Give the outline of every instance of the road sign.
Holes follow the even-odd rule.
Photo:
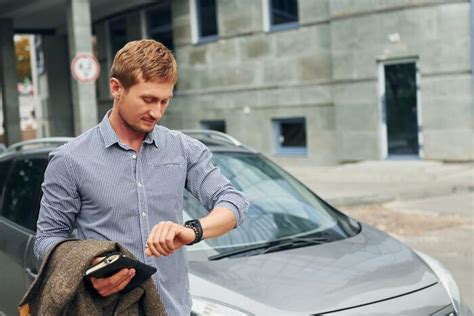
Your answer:
[[[82,83],[90,83],[94,82],[98,79],[100,72],[100,65],[97,60],[92,54],[86,53],[78,53],[74,58],[71,63],[71,72],[74,78],[78,81]]]

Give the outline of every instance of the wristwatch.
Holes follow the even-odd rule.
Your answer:
[[[195,244],[199,242],[203,239],[203,230],[200,222],[196,219],[193,220],[185,221],[184,226],[192,229],[195,233],[195,239],[190,243],[186,245],[191,245]]]

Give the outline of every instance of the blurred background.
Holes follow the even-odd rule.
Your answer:
[[[23,139],[52,136],[74,136],[95,125],[113,104],[108,89],[108,72],[115,53],[129,40],[151,38],[161,41],[175,53],[179,67],[179,78],[173,102],[162,124],[172,128],[204,128],[226,132],[286,165],[334,164],[341,162],[402,158],[447,161],[468,161],[473,159],[473,100],[471,2],[466,0],[200,0],[150,1],[62,0],[24,1],[0,0],[1,58],[1,82],[3,125],[1,142],[8,144]],[[79,82],[71,73],[71,60],[80,53],[93,54],[101,67],[87,82]]]

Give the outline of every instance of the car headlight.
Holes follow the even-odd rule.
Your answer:
[[[192,298],[193,302],[192,310],[191,315],[196,316],[204,315],[207,316],[252,316],[253,314],[245,311],[241,309],[224,303],[219,301],[206,298],[193,296]]]
[[[429,266],[439,279],[442,285],[443,285],[449,296],[457,316],[458,315],[472,315],[471,311],[465,306],[462,302],[461,296],[457,285],[451,273],[439,262],[433,258],[419,251],[415,251],[422,259]]]

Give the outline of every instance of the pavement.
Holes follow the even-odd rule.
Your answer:
[[[382,203],[403,199],[409,199],[447,195],[458,192],[474,192],[474,163],[448,163],[429,161],[408,161],[404,160],[396,161],[387,160],[385,161],[370,161],[332,166],[307,166],[285,167],[285,169],[302,181],[323,198],[332,204],[338,206],[356,205]]]
[[[441,262],[452,274],[457,283],[464,300],[473,311],[474,304],[474,162],[458,163],[447,163],[431,161],[388,160],[384,161],[369,161],[331,166],[297,166],[284,168],[309,187],[321,197],[342,211],[353,217],[382,230],[405,243],[414,249],[424,252]]]

